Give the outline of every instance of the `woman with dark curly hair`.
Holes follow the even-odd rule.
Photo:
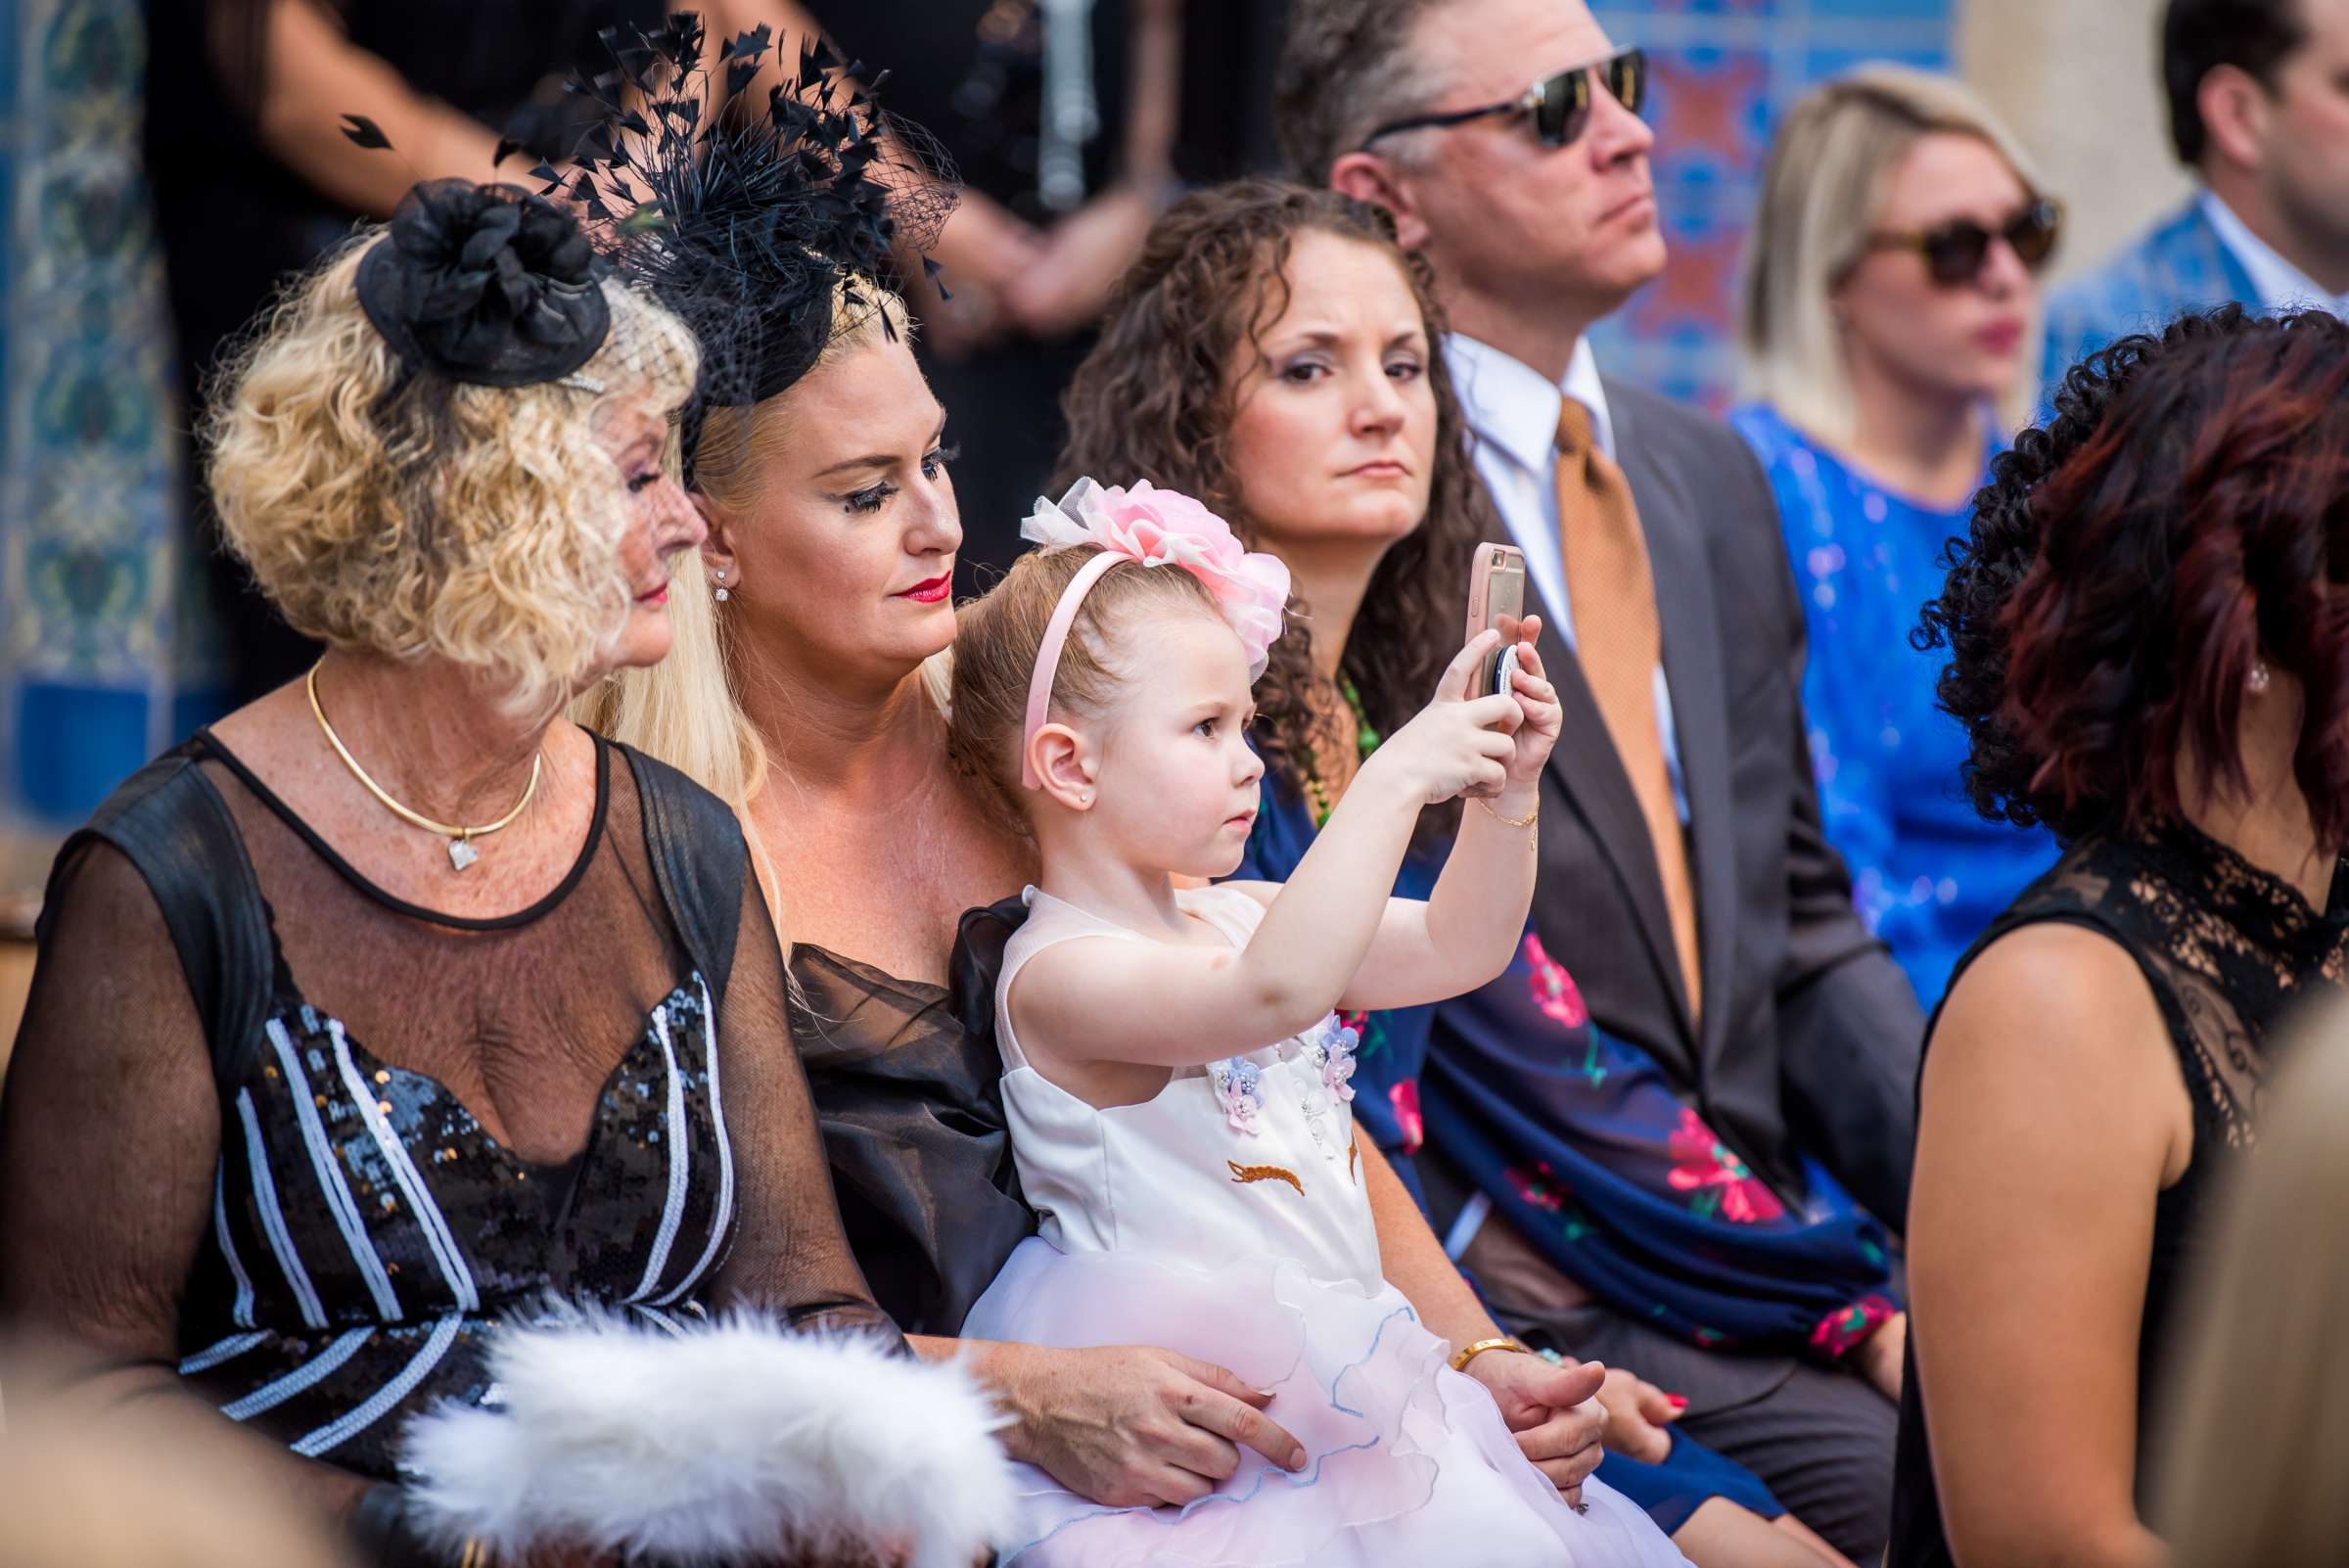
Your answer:
[[[2233,308],[2118,343],[2070,372],[2046,428],[2026,431],[2000,461],[1917,640],[1952,651],[1939,695],[1970,734],[1969,793],[1985,816],[2048,825],[2068,848],[2057,865],[2017,899],[1966,954],[1929,1035],[1909,1238],[1915,1368],[1904,1403],[1891,1563],[1897,1568],[2026,1560],[2129,1565],[2159,1561],[2163,1548],[2142,1521],[2139,1465],[2166,1391],[2159,1382],[2176,1297],[2201,1265],[2197,1227],[2214,1176],[2257,1138],[2273,1026],[2301,998],[2340,989],[2349,960],[2349,888],[2339,861],[2349,817],[2349,327],[2325,314],[2255,320]]]
[[[1102,328],[1102,342],[1078,372],[1062,471],[1147,479],[1205,498],[1250,547],[1274,551],[1291,568],[1296,621],[1255,685],[1256,744],[1267,766],[1262,810],[1237,876],[1284,882],[1296,869],[1368,751],[1407,718],[1457,647],[1462,592],[1476,541],[1497,528],[1462,439],[1463,425],[1444,356],[1437,350],[1445,326],[1425,263],[1400,252],[1384,213],[1324,190],[1250,181],[1188,197],[1160,218]],[[1752,1475],[1671,1431],[1674,1399],[1622,1369],[1610,1369],[1600,1395],[1610,1453],[1599,1474],[1643,1506],[1695,1561],[1711,1565],[1818,1564],[1825,1550]],[[1428,1322],[1467,1346],[1497,1339],[1515,1348],[1434,1247],[1403,1248],[1394,1237],[1425,1229],[1412,1206],[1420,1081],[1439,1008],[1380,1011],[1353,1020],[1361,1033],[1359,1094],[1373,1203],[1409,1223],[1383,1237],[1384,1264]],[[1465,1007],[1486,1034],[1508,1034],[1527,1055],[1567,1062],[1593,1100],[1597,1085],[1578,1075],[1593,1041],[1559,1018],[1570,984],[1545,1012],[1528,991],[1537,961],[1521,951],[1508,974],[1443,1010]],[[1457,825],[1456,809],[1429,811],[1396,885],[1400,897],[1426,898]],[[1715,1245],[1735,1250],[1748,1274],[1801,1272],[1776,1267],[1786,1233],[1824,1227],[1715,1222]],[[1530,1429],[1535,1401],[1525,1395],[1537,1362],[1515,1354],[1474,1356],[1466,1364]],[[1603,1186],[1589,1250],[1628,1259],[1616,1199],[1627,1190],[1593,1164],[1571,1173]],[[1677,1115],[1662,1115],[1645,1170],[1660,1192],[1672,1163],[1663,1157]],[[1611,1059],[1606,1098],[1624,1104],[1631,1066]],[[1792,1310],[1804,1332],[1827,1306]]]

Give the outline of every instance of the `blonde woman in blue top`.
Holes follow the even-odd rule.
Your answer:
[[[2011,137],[1969,91],[1946,77],[1878,65],[1822,85],[1790,111],[1773,149],[1744,285],[1742,331],[1752,401],[1732,415],[1773,484],[1812,647],[1803,695],[1826,832],[1850,866],[1861,914],[1893,950],[1926,1008],[1938,1001],[1956,958],[1994,914],[2054,857],[2045,834],[1985,821],[1966,805],[1958,780],[1965,737],[1935,702],[1940,662],[1908,646],[1917,605],[1940,586],[1943,542],[1962,532],[1989,460],[2029,411],[2040,318],[2039,269],[2052,256],[2061,218]]]

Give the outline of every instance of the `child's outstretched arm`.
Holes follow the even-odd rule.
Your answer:
[[[1350,1009],[1392,1008],[1441,1000],[1474,990],[1505,970],[1522,940],[1538,870],[1536,826],[1541,773],[1560,733],[1563,713],[1535,647],[1540,618],[1530,618],[1521,632],[1514,691],[1521,713],[1503,790],[1492,800],[1470,800],[1440,877],[1427,901],[1393,899],[1358,975],[1345,989],[1341,1004]]]
[[[1520,696],[1465,696],[1477,660],[1498,639],[1490,631],[1469,644],[1448,669],[1433,702],[1367,760],[1328,823],[1269,906],[1246,948],[1089,939],[1061,944],[1036,955],[1017,976],[1010,994],[1017,1032],[1030,1052],[1072,1063],[1103,1061],[1174,1067],[1194,1066],[1262,1047],[1312,1026],[1335,1005],[1355,978],[1387,913],[1394,881],[1420,808],[1471,789],[1507,791],[1524,710]]]

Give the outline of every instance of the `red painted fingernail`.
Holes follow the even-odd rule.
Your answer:
[[[1667,1394],[1667,1399],[1676,1408],[1684,1409],[1690,1403],[1686,1397],[1671,1394]]]

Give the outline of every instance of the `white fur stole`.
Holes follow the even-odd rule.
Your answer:
[[[990,1435],[1004,1420],[962,1366],[897,1360],[865,1338],[795,1335],[767,1318],[747,1313],[672,1335],[588,1309],[501,1333],[490,1360],[503,1404],[495,1408],[444,1406],[410,1422],[402,1455],[412,1512],[425,1529],[451,1544],[472,1536],[510,1561],[537,1544],[568,1542],[626,1557],[676,1563],[747,1562],[799,1554],[854,1559],[893,1555],[909,1568],[966,1568],[1012,1528],[1013,1491],[1007,1463]]]

